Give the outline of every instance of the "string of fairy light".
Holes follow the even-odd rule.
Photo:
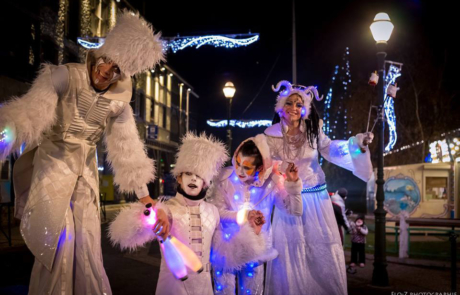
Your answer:
[[[425,143],[424,139],[416,142],[406,145],[405,145],[397,149],[394,149],[388,152],[384,153],[384,156],[386,156],[398,153],[403,151],[409,149],[419,146]],[[444,133],[441,134],[441,137],[445,137],[458,134],[460,132],[460,128],[454,130],[452,130],[448,132]],[[433,142],[438,142],[439,140],[435,141]],[[456,142],[457,142],[455,139],[453,140]]]
[[[349,58],[350,51],[348,47],[346,47],[342,59],[342,66],[336,65],[334,71],[331,82],[331,85],[326,96],[324,108],[323,123],[323,132],[332,139],[346,139],[351,132],[352,131],[348,131],[348,110],[345,108],[344,99],[348,98],[351,96],[349,88],[351,81],[350,63]],[[333,101],[333,95],[339,99]],[[333,117],[332,111],[336,115]]]
[[[388,152],[393,149],[394,145],[395,145],[397,140],[396,121],[396,117],[394,107],[394,98],[386,94],[384,102],[384,109],[388,125],[389,131],[389,141],[385,148],[385,151]],[[401,76],[401,64],[399,64],[399,67],[392,64],[391,63],[389,68],[388,73],[385,78],[385,93],[387,93],[387,90],[390,85],[394,85],[397,78]]]
[[[351,97],[350,90],[349,88],[352,81],[351,77],[349,56],[350,52],[349,47],[346,47],[342,57],[342,65],[336,65],[331,79],[331,85],[325,98],[323,116],[323,132],[332,139],[346,139],[352,133],[348,129],[348,111],[345,107],[344,99]],[[320,163],[322,166],[323,160],[321,156]]]

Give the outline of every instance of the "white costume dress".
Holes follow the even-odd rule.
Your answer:
[[[154,162],[146,156],[143,143],[140,141],[129,102],[131,97],[131,78],[126,78],[115,83],[104,93],[98,93],[91,87],[87,64],[67,64],[63,66],[45,66],[30,92],[20,99],[6,106],[5,113],[9,115],[18,135],[25,131],[20,128],[26,115],[33,127],[34,121],[55,121],[53,125],[40,139],[38,144],[30,145],[15,164],[16,217],[21,219],[21,233],[27,245],[36,258],[31,277],[29,294],[111,294],[110,286],[103,267],[100,242],[99,191],[98,169],[96,161],[96,144],[105,131],[105,141],[111,162],[117,177],[115,181],[122,190],[134,192],[143,197],[149,194],[145,184],[154,178]],[[39,117],[32,109],[21,104],[39,103],[47,98],[46,109]],[[15,111],[21,112],[23,116],[14,118]],[[46,89],[46,93],[34,91],[38,88]]]
[[[108,159],[114,171],[114,182],[122,192],[136,193],[139,198],[149,195],[146,184],[154,179],[154,161],[148,158],[138,134],[131,107],[132,85],[130,76],[153,67],[163,58],[162,42],[149,24],[135,12],[125,11],[118,15],[117,23],[108,34],[102,47],[88,53],[86,64],[68,64],[61,66],[44,65],[29,91],[21,98],[10,100],[0,108],[0,130],[8,130],[8,142],[0,144],[0,160],[10,153],[19,150],[22,144],[26,144],[26,149],[14,166],[14,183],[16,195],[15,216],[21,219],[21,234],[35,258],[30,285],[29,294],[112,294],[103,266],[100,240],[99,193],[98,167],[96,160],[96,144],[103,135],[108,154]],[[113,75],[110,87],[105,92],[96,92],[91,83],[90,73],[97,60],[111,60],[121,69],[117,76]]]
[[[213,273],[215,277],[215,294],[235,294],[235,274],[238,278],[238,294],[263,294],[263,288],[264,270],[263,263],[276,258],[277,252],[272,249],[271,217],[273,206],[286,213],[299,216],[302,214],[302,200],[300,194],[302,187],[301,179],[294,183],[284,182],[282,176],[270,172],[268,179],[258,186],[246,185],[240,182],[232,167],[228,167],[223,170],[221,177],[214,190],[213,200],[219,210],[224,236],[226,231],[225,226],[230,228],[236,225],[236,215],[238,210],[242,207],[244,203],[249,203],[251,209],[259,210],[264,214],[266,222],[262,227],[261,234],[266,241],[253,241],[260,244],[251,245],[254,247],[262,247],[266,249],[261,249],[262,255],[252,260],[250,258],[242,263],[258,262],[259,266],[256,265],[252,270],[248,267],[242,266],[240,270],[229,271],[225,271],[216,267]],[[246,251],[249,246],[241,247],[241,244],[253,242],[247,234],[238,233],[241,237],[235,237],[236,241],[229,241],[232,246],[227,248],[234,253],[220,253],[228,259],[230,255],[237,255],[239,251]],[[226,243],[226,239],[222,235],[220,243]],[[247,252],[243,254],[248,256]]]
[[[156,292],[156,294],[167,295],[213,295],[212,287],[210,259],[211,243],[215,230],[219,223],[219,212],[215,206],[204,201],[204,199],[195,201],[187,199],[178,192],[176,196],[163,203],[158,203],[157,208],[163,209],[168,215],[171,228],[170,233],[184,244],[190,247],[198,256],[201,260],[204,269],[201,273],[189,272],[187,280],[183,281],[176,279],[166,264],[164,257],[161,262],[160,271]]]
[[[300,179],[296,182],[285,182],[282,176],[272,172],[272,163],[269,149],[264,135],[261,134],[243,141],[235,151],[232,164],[235,165],[236,157],[244,143],[250,140],[254,142],[262,156],[263,168],[258,173],[257,179],[250,185],[241,182],[234,170],[233,166],[223,169],[220,175],[215,179],[208,198],[219,210],[221,226],[214,239],[213,246],[213,254],[223,258],[213,260],[214,289],[216,294],[234,294],[237,288],[239,294],[263,294],[264,267],[262,263],[272,260],[277,257],[277,252],[272,247],[271,224],[271,217],[273,206],[286,213],[300,216],[302,212],[302,201],[301,197],[302,183]],[[246,205],[250,210],[259,210],[264,214],[266,222],[262,227],[262,232],[258,235],[246,224],[240,228],[237,223],[237,212]],[[218,263],[223,259],[224,263]]]
[[[372,173],[372,169],[369,152],[361,153],[356,142],[362,140],[362,136],[353,137],[348,141],[331,141],[322,131],[320,125],[319,145],[311,149],[307,142],[298,148],[292,144],[284,144],[280,123],[265,129],[273,160],[282,161],[281,172],[288,162],[294,162],[299,170],[299,176],[302,180],[304,189],[302,193],[303,203],[303,213],[300,217],[288,215],[275,208],[273,223],[273,246],[279,253],[278,258],[268,263],[266,281],[266,294],[290,294],[294,295],[307,294],[311,295],[322,294],[347,294],[347,282],[344,255],[331,201],[326,190],[325,181],[325,176],[318,161],[319,152],[327,160],[341,167],[351,170],[357,176],[364,180],[368,179]]]

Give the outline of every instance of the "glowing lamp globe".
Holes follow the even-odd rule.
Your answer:
[[[391,22],[391,21],[387,13],[385,13],[381,12],[376,15],[373,22],[370,27],[373,37],[377,43],[385,43],[389,40],[393,30],[394,26]]]
[[[231,82],[227,82],[224,87],[223,90],[225,97],[229,99],[232,99],[236,91],[236,89],[233,83]]]

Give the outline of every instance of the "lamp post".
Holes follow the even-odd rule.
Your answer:
[[[376,286],[388,286],[389,282],[387,270],[386,253],[386,234],[385,230],[386,222],[386,211],[384,210],[383,203],[385,198],[384,191],[384,159],[383,155],[384,151],[384,134],[385,124],[384,105],[385,71],[384,67],[386,54],[385,49],[394,27],[387,13],[379,13],[375,16],[374,21],[370,27],[373,36],[376,42],[378,66],[378,73],[380,77],[379,81],[377,85],[378,91],[378,154],[377,189],[376,199],[377,201],[377,207],[374,212],[375,218],[375,240],[374,267],[372,279],[372,284]]]
[[[230,100],[229,101],[228,113],[227,122],[227,142],[230,153],[231,153],[232,143],[232,138],[230,122],[231,118],[231,112],[232,100],[234,95],[236,91],[236,89],[233,83],[231,82],[227,82],[224,87],[223,90],[225,97]]]

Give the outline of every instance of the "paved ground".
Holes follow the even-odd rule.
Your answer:
[[[391,286],[383,288],[371,286],[373,267],[372,255],[368,255],[366,267],[362,268],[357,267],[357,274],[348,274],[348,289],[350,295],[381,294],[395,295],[406,294],[396,292],[427,292],[450,293],[451,279],[451,274],[448,263],[413,259],[401,260],[393,257],[389,257],[387,269]],[[154,295],[158,276],[159,266],[161,259],[158,244],[154,243],[134,253],[124,253],[112,247],[104,234],[102,244],[104,256],[104,265],[111,284],[114,295]],[[33,262],[33,257],[23,243],[16,226],[13,230],[13,247],[8,247],[3,237],[0,235],[0,294],[11,295],[27,295],[27,287]],[[113,206],[107,209],[107,217],[111,219],[121,206]],[[457,285],[460,285],[460,269],[457,276]],[[107,227],[107,223],[103,223],[102,228],[105,234]],[[346,252],[347,260],[350,254]]]

